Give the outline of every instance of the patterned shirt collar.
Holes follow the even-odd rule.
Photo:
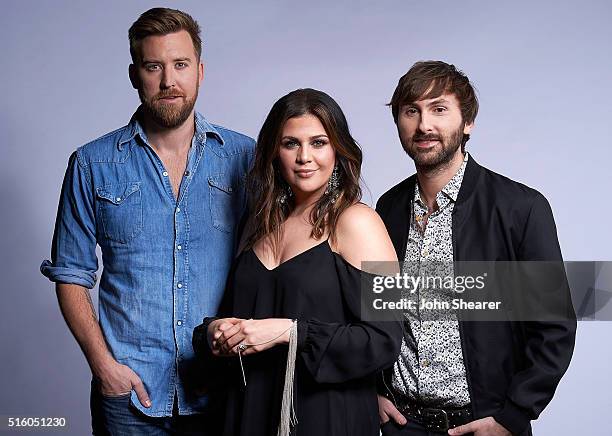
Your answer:
[[[436,200],[440,209],[447,205],[450,200],[456,203],[464,175],[469,155],[466,151],[462,165],[448,183],[443,187],[441,191],[436,194]],[[418,178],[415,187],[414,202],[419,204],[424,207],[426,207],[425,203],[421,200]]]

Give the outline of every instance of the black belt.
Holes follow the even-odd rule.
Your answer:
[[[430,431],[442,432],[446,433],[450,429],[467,423],[472,421],[472,416],[471,405],[469,404],[461,408],[434,408],[422,405],[416,402],[403,400],[399,406],[399,410],[407,419],[411,419],[420,424]]]

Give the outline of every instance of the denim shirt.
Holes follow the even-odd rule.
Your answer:
[[[117,361],[128,366],[140,376],[153,403],[149,409],[144,408],[132,391],[131,402],[146,415],[158,417],[171,416],[175,391],[180,414],[201,413],[207,401],[200,388],[210,374],[202,374],[197,367],[191,341],[193,330],[204,318],[215,314],[222,295],[236,246],[236,228],[246,208],[244,180],[253,158],[254,141],[246,136],[209,123],[196,112],[195,130],[186,170],[181,182],[178,200],[174,196],[169,176],[162,162],[147,141],[136,112],[128,125],[81,147],[71,156],[63,184],[52,247],[52,259],[42,262],[41,272],[52,281],[94,288],[98,264],[96,244],[101,247],[103,267],[99,288],[99,322],[110,351]]]

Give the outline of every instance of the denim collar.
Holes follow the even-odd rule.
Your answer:
[[[197,110],[195,113],[195,130],[194,139],[198,144],[202,145],[206,144],[206,139],[208,135],[216,136],[219,142],[220,146],[224,146],[224,141],[222,137],[212,124],[209,123]],[[146,135],[139,120],[142,109],[141,105],[132,116],[117,144],[118,149],[121,150],[124,144],[132,140],[138,135],[146,143],[147,141]]]

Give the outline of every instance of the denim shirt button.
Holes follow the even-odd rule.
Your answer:
[[[178,245],[177,248],[178,250],[182,250],[182,246],[180,245]]]
[[[218,133],[202,120],[198,122],[201,144],[194,141],[182,173],[174,173],[183,183],[180,197],[173,196],[170,173],[147,139],[136,116],[129,126],[93,141],[92,146],[81,147],[71,159],[64,182],[66,188],[59,205],[57,233],[55,238],[53,262],[45,266],[44,273],[54,281],[66,277],[82,281],[92,288],[98,281],[102,307],[107,316],[101,317],[100,325],[107,334],[108,348],[118,357],[126,358],[146,386],[156,414],[172,416],[172,402],[167,409],[168,389],[191,392],[196,374],[182,374],[177,379],[175,371],[167,371],[175,362],[177,349],[182,351],[185,362],[193,360],[192,338],[193,326],[201,323],[200,314],[213,312],[221,300],[234,249],[234,229],[244,207],[242,179],[252,161],[255,141],[222,129]],[[205,406],[206,398],[182,394],[181,406],[185,411],[202,412]],[[205,292],[189,289],[180,277],[191,283],[204,282]],[[98,263],[104,266],[105,277],[101,282],[95,273]],[[220,188],[208,184],[208,176],[219,176]],[[103,258],[96,256],[96,245],[102,246]],[[214,132],[210,142],[203,130]],[[235,192],[230,195],[223,190],[231,186]],[[174,322],[174,328],[168,323],[161,325],[164,319]],[[221,150],[221,141],[226,141],[225,150]]]

